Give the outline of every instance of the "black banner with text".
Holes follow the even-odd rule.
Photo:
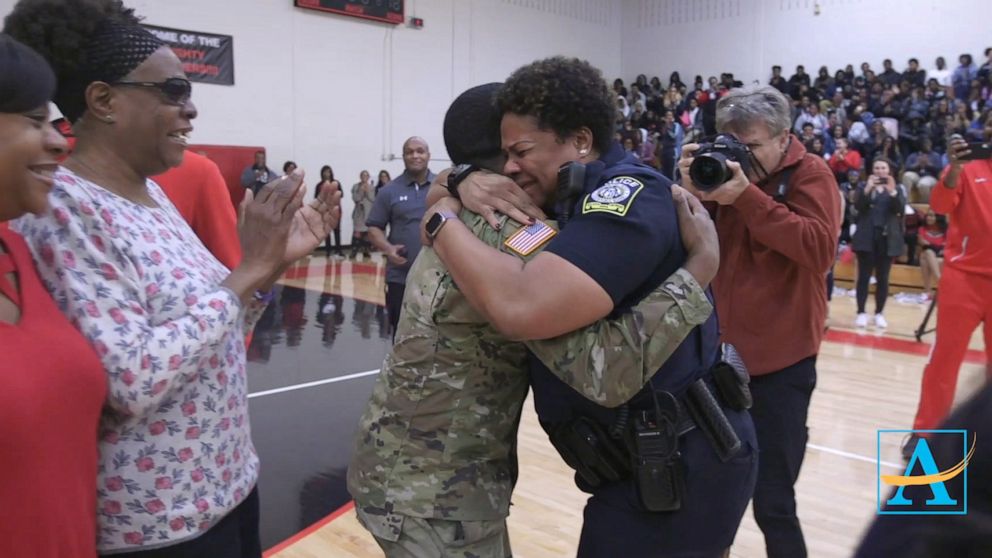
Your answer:
[[[234,85],[234,63],[233,40],[231,36],[168,28],[150,25],[143,26],[170,46],[182,62],[185,72],[191,81],[196,82],[223,85]]]

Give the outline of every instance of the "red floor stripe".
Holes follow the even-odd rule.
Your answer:
[[[883,336],[878,336],[841,330],[832,329],[827,332],[825,340],[832,342],[907,354],[917,355],[927,357],[931,348],[930,344]],[[986,364],[986,359],[984,352],[970,349],[965,354],[965,362],[976,364]]]
[[[267,550],[263,554],[263,558],[269,558],[282,551],[305,538],[338,518],[354,509],[354,502],[350,501],[332,513],[289,538]]]

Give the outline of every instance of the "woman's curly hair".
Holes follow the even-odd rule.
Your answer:
[[[56,75],[58,83],[55,101],[65,113],[82,113],[85,108],[84,92],[87,85],[85,71],[89,66],[87,56],[90,50],[88,46],[92,38],[106,22],[135,25],[140,21],[131,8],[126,8],[121,0],[20,0],[4,21],[4,32],[33,49],[49,62]]]
[[[613,127],[616,110],[615,105],[615,96],[611,94],[600,71],[584,60],[557,56],[533,62],[516,70],[508,79],[497,98],[497,104],[501,114],[510,113],[536,117],[540,128],[553,130],[559,138],[563,138],[585,127],[591,129],[595,148],[601,153],[608,151],[613,141]]]

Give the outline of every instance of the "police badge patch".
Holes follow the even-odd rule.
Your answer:
[[[609,213],[619,216],[625,216],[633,200],[644,186],[642,182],[629,176],[619,176],[611,179],[585,198],[582,209],[583,214],[598,212]]]

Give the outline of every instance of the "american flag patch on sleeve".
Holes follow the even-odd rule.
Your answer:
[[[538,221],[532,225],[522,228],[505,240],[504,244],[507,248],[520,255],[526,257],[542,246],[557,234],[556,230],[542,221]]]

